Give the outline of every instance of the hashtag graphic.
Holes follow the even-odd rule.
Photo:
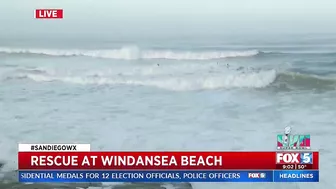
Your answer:
[[[34,145],[31,145],[31,149],[33,152],[34,148]]]

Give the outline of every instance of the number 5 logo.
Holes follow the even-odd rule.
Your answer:
[[[312,164],[312,153],[302,153],[301,152],[300,157],[301,162],[299,163],[306,164]]]

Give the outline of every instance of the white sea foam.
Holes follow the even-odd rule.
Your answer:
[[[56,76],[36,74],[27,74],[25,77],[37,82],[48,82],[55,81],[73,84],[90,85],[124,85],[147,86],[156,87],[168,90],[178,91],[201,90],[213,89],[226,88],[261,88],[266,87],[276,80],[276,70],[270,70],[269,71],[265,71],[246,73],[231,73],[226,75],[204,76],[197,76],[193,75],[189,76],[163,76],[155,78],[156,79],[145,77],[104,77],[98,76],[94,77],[88,76]]]
[[[190,51],[159,50],[143,50],[135,46],[128,46],[117,49],[107,49],[95,50],[73,49],[47,49],[29,48],[25,49],[21,48],[14,48],[0,47],[0,53],[17,54],[36,54],[52,56],[84,56],[96,58],[119,59],[125,60],[148,59],[163,59],[186,60],[203,60],[220,59],[234,57],[247,57],[256,55],[259,53],[257,50],[235,51],[202,51],[198,52]]]

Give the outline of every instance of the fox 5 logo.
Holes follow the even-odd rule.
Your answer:
[[[276,162],[278,164],[312,164],[313,160],[312,153],[277,153]]]
[[[313,162],[313,158],[312,153],[300,153],[300,161],[301,159],[300,163],[305,164],[312,164]]]

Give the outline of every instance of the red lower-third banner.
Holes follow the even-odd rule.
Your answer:
[[[210,170],[242,170],[246,169],[255,170],[273,170],[277,169],[286,170],[294,170],[319,169],[319,152],[18,152],[18,166],[19,170],[58,169],[86,170],[93,169],[97,170],[101,169],[106,170],[132,170],[136,169],[149,170]]]

